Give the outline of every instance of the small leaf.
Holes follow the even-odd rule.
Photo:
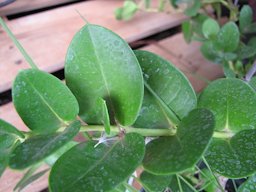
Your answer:
[[[145,170],[154,174],[172,174],[180,172],[190,168],[195,165],[201,156],[204,152],[210,141],[213,133],[214,125],[214,117],[211,112],[205,109],[195,109],[190,112],[188,116],[183,119],[177,130],[177,134],[175,136],[167,137],[161,137],[152,141],[146,145],[146,154],[143,163]]]
[[[246,28],[252,24],[253,20],[253,11],[249,5],[244,5],[241,10],[240,12],[239,19],[239,27],[241,32],[247,31],[246,30]]]
[[[109,134],[110,134],[111,129],[110,126],[110,121],[109,117],[108,110],[106,103],[106,101],[104,99],[100,98],[99,97],[98,102],[102,109],[102,122],[104,126],[105,130],[106,133]]]
[[[201,4],[200,0],[191,0],[193,1],[188,1],[188,5],[189,3],[188,7],[184,12],[187,16],[192,17],[198,14],[199,9],[201,8]]]
[[[242,44],[241,43],[237,51],[238,52],[238,56],[240,60],[241,60],[245,59],[250,58],[256,55],[256,51],[255,46],[246,45]]]
[[[210,18],[208,19],[205,21],[204,21],[202,29],[204,36],[208,39],[210,39],[216,37],[216,36],[218,33],[220,29],[219,24],[213,19]]]
[[[238,192],[255,192],[256,190],[256,174],[253,175],[239,187]]]
[[[215,130],[227,132],[230,130],[233,132],[237,132],[241,130],[255,128],[256,124],[256,107],[256,94],[254,90],[247,84],[241,80],[233,78],[231,79],[220,79],[213,82],[201,93],[199,100],[199,107],[207,108],[212,111],[215,117],[216,125]]]
[[[68,88],[58,79],[52,75],[45,72],[34,69],[28,69],[22,71],[17,75],[13,85],[13,90],[12,94],[14,105],[17,111],[22,119],[29,129],[39,132],[54,132],[59,128],[67,124],[67,122],[73,121],[76,117],[79,111],[78,104],[76,99]]]
[[[229,22],[223,26],[217,36],[216,45],[218,49],[223,51],[226,52],[230,52],[235,51],[238,47],[240,40],[240,34],[237,25],[233,22]]]
[[[50,155],[59,149],[65,144],[71,140],[73,139],[73,138],[78,132],[80,128],[80,123],[79,121],[75,121],[69,125],[64,131],[60,133],[56,133],[47,135],[43,135],[33,136],[29,138],[15,148],[12,152],[10,156],[9,165],[12,169],[23,169],[36,163],[37,163]]]
[[[211,61],[217,64],[221,64],[223,61],[223,53],[216,48],[215,44],[211,41],[207,41],[205,42],[204,42],[200,49],[204,57],[210,61]]]
[[[77,98],[80,106],[80,117],[89,124],[102,124],[102,106],[97,105],[97,99],[102,98],[106,101],[110,111],[114,113],[117,120],[123,125],[132,125],[135,121],[142,103],[144,87],[142,73],[137,60],[134,54],[126,42],[114,33],[105,28],[95,25],[87,24],[75,35],[69,47],[66,58],[65,69],[65,75],[67,84]]]
[[[255,141],[256,135],[256,129],[252,130],[245,130],[241,131],[234,136],[230,140],[224,139],[214,138],[210,146],[205,155],[205,157],[210,166],[212,170],[226,177],[231,178],[240,178],[248,176],[252,174],[256,171],[256,139]]]
[[[115,12],[116,19],[121,20],[127,20],[131,19],[136,12],[137,12],[138,8],[137,4],[135,2],[128,0],[126,0],[124,3],[123,7],[116,9]]]
[[[140,50],[135,52],[142,69],[144,77],[144,83],[146,88],[157,101],[160,102],[165,111],[170,119],[174,124],[178,123],[180,119],[187,115],[191,110],[195,108],[197,103],[197,99],[194,91],[190,83],[186,77],[173,65],[167,61],[160,57],[154,54],[147,51],[142,51]]]
[[[128,178],[140,164],[144,155],[145,146],[143,137],[135,133],[128,133],[125,137],[110,144],[106,143],[101,144],[95,147],[96,142],[90,141],[86,143],[82,143],[74,147],[62,156],[54,165],[50,174],[49,182],[51,191],[53,192],[88,191],[92,192],[107,191],[113,189]]]
[[[187,43],[190,43],[193,35],[193,27],[190,21],[188,20],[189,21],[184,21],[182,24],[182,30],[184,38]]]
[[[8,164],[10,154],[14,147],[19,141],[19,139],[23,139],[24,137],[23,133],[19,131],[14,127],[10,124],[0,119],[0,178],[1,176]]]
[[[148,192],[164,191],[165,187],[166,189],[170,183],[172,179],[172,175],[156,175],[149,173],[145,171],[140,175],[140,179],[143,184],[144,189]]]

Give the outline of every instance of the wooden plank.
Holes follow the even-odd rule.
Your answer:
[[[0,16],[15,14],[24,12],[38,9],[48,7],[65,3],[72,2],[76,2],[77,0],[39,0],[32,0],[34,1],[28,0],[16,0],[15,2],[8,5],[4,7],[0,8]]]
[[[65,55],[68,46],[73,36],[85,23],[80,17],[76,11],[77,9],[86,17],[89,22],[107,27],[117,33],[127,41],[132,42],[150,35],[178,25],[185,19],[185,16],[178,14],[169,15],[162,13],[138,13],[132,21],[117,21],[115,18],[113,13],[116,8],[122,5],[123,1],[109,0],[100,0],[98,1],[90,1],[79,3],[40,13],[9,21],[8,24],[10,28],[21,43],[33,59],[40,69],[50,72],[52,72],[63,68]],[[29,67],[23,57],[0,27],[0,40],[1,44],[0,55],[0,75],[1,79],[0,84],[0,92],[10,89],[13,80],[19,70]]]
[[[222,76],[223,73],[220,67],[205,60],[200,53],[199,49],[200,45],[197,41],[190,44],[186,44],[183,39],[182,34],[179,34],[161,41],[149,46],[144,47],[142,49],[150,51],[162,56],[170,61],[184,72],[191,82],[196,91],[200,91],[207,84],[204,79],[212,80]],[[11,123],[17,127],[22,130],[28,130],[24,124],[17,114],[14,108],[12,103],[8,103],[10,104],[5,105],[0,108],[0,118],[1,118]],[[20,173],[8,170],[0,180],[0,192],[7,192],[12,191],[12,189],[19,179],[20,177]],[[47,175],[38,182],[34,184],[24,191],[28,192],[36,192],[43,188],[47,186]]]

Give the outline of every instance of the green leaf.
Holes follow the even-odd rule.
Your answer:
[[[239,19],[239,26],[240,30],[242,33],[246,31],[247,30],[246,28],[252,24],[253,20],[253,11],[249,5],[244,5],[241,10],[240,12]]]
[[[233,78],[231,79],[220,79],[213,82],[201,93],[199,100],[199,107],[207,108],[212,111],[215,117],[216,125],[215,130],[220,131],[227,132],[230,130],[233,132],[237,132],[241,130],[255,128],[256,124],[256,107],[256,94],[254,90],[247,84],[241,80]]]
[[[116,19],[121,20],[127,20],[131,19],[136,12],[137,12],[138,8],[137,4],[135,2],[128,0],[126,0],[124,3],[123,7],[116,9],[115,12]]]
[[[144,189],[148,192],[160,191],[164,191],[165,187],[166,189],[170,183],[172,179],[172,175],[156,175],[149,173],[145,171],[140,175],[140,179],[143,185]]]
[[[219,24],[213,19],[210,18],[208,19],[205,21],[204,21],[202,29],[204,36],[208,39],[210,39],[216,37],[216,36],[218,33],[220,29]]]
[[[241,43],[237,51],[238,52],[238,56],[240,60],[241,60],[245,59],[250,58],[256,55],[256,48],[253,46],[242,44]]]
[[[201,156],[204,152],[209,143],[213,133],[214,125],[214,117],[211,112],[205,109],[196,109],[191,111],[188,116],[183,119],[177,130],[177,134],[175,136],[167,137],[161,137],[152,141],[146,145],[146,154],[143,163],[144,168],[149,172],[156,174],[172,174],[180,172],[190,168],[195,165]]]
[[[256,139],[255,141],[256,135],[256,129],[252,130],[245,130],[241,131],[234,136],[230,140],[226,139],[214,138],[210,146],[205,155],[205,157],[212,170],[226,177],[231,178],[240,178],[248,176],[252,174],[256,171]]]
[[[144,77],[144,83],[146,88],[151,94],[162,106],[164,108],[170,119],[174,124],[178,123],[180,119],[187,115],[191,110],[195,108],[197,104],[197,100],[196,95],[190,83],[186,77],[173,65],[167,61],[160,57],[154,54],[147,51],[142,51],[140,50],[135,52],[142,69]]]
[[[101,105],[102,109],[102,122],[104,126],[105,130],[106,133],[109,134],[110,134],[111,129],[110,126],[110,121],[108,111],[107,105],[105,100],[101,98],[99,98],[98,101],[99,105]]]
[[[252,77],[249,83],[249,84],[254,90],[255,92],[256,90],[256,77]]]
[[[218,184],[216,180],[214,174],[213,176],[212,172],[205,168],[203,169],[201,169],[200,172],[200,174],[201,172],[200,177],[203,179],[204,183],[201,188],[205,189],[204,190],[204,191],[209,192],[214,192],[218,191]]]
[[[194,0],[186,2],[188,3],[188,6],[184,12],[187,16],[192,17],[197,15],[199,11],[200,7],[201,9],[201,4],[200,0]]]
[[[184,21],[182,24],[182,30],[184,38],[187,43],[190,43],[193,35],[193,28],[192,23],[188,20],[189,21]]]
[[[19,131],[14,127],[10,124],[0,119],[0,178],[1,176],[8,164],[10,154],[14,147],[20,139],[24,139],[24,137],[23,133]]]
[[[114,33],[105,28],[95,25],[87,24],[75,35],[69,47],[66,58],[65,73],[67,84],[70,88],[77,98],[80,106],[80,117],[89,124],[102,124],[102,106],[97,105],[97,99],[102,98],[106,100],[110,111],[113,111],[118,121],[123,125],[130,125],[134,123],[142,103],[143,95],[143,80],[142,73],[137,60],[134,54],[126,42]]]
[[[68,88],[58,79],[52,75],[45,72],[34,69],[28,69],[22,71],[17,75],[13,85],[13,90],[12,94],[14,105],[18,113],[22,119],[29,129],[39,132],[54,132],[59,128],[74,120],[77,115],[79,110],[78,105],[76,99]]]
[[[239,187],[238,192],[255,192],[256,190],[256,174],[253,175],[245,182]]]
[[[214,42],[210,41],[205,41],[207,42],[204,42],[200,49],[204,57],[210,61],[211,61],[215,63],[219,64],[223,62],[223,53],[219,51],[216,47]]]
[[[134,125],[133,126],[133,127],[142,128],[169,128],[172,124],[169,120],[168,116],[161,104],[161,103],[156,100],[146,88],[144,91],[144,97],[142,106],[140,112]]]
[[[169,187],[171,190],[171,191],[176,192],[194,192],[183,180],[179,179],[180,185],[180,187],[177,179],[178,175],[177,177],[175,176],[174,175],[173,179],[172,179],[170,184]],[[182,191],[180,189],[181,187]],[[187,182],[189,183],[188,180]]]
[[[95,147],[96,142],[90,141],[86,143],[82,143],[74,147],[62,156],[54,165],[50,174],[49,183],[51,191],[55,192],[59,191],[64,192],[76,191],[79,192],[88,191],[93,192],[104,191],[108,191],[114,188],[129,177],[140,164],[144,156],[145,146],[143,137],[135,133],[127,133],[123,139],[118,139],[112,143],[104,143]]]
[[[10,155],[9,166],[14,169],[23,169],[34,164],[39,162],[47,157],[59,149],[68,142],[73,139],[73,138],[78,132],[80,128],[80,123],[79,121],[75,121],[69,125],[63,132],[59,133],[55,133],[47,135],[39,135],[33,136],[29,138],[15,148]]]
[[[239,30],[237,26],[234,22],[229,22],[223,26],[217,36],[216,45],[218,49],[223,51],[226,52],[230,52],[235,51],[238,47],[240,40],[240,35]]]

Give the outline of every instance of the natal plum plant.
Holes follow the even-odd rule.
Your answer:
[[[0,120],[0,175],[8,167],[19,170],[28,169],[21,181],[16,185],[15,190],[20,191],[28,184],[49,171],[49,189],[53,192],[87,191],[91,192],[108,191],[112,192],[131,191],[137,191],[128,182],[129,178],[133,178],[139,182],[146,191],[162,191],[168,188],[174,191],[200,191],[204,189],[210,192],[218,188],[223,191],[215,174],[225,176],[229,178],[240,178],[250,176],[256,172],[256,107],[256,94],[253,81],[249,83],[237,78],[222,78],[211,83],[203,90],[198,99],[188,79],[171,63],[153,53],[146,51],[133,51],[121,37],[106,28],[88,23],[76,33],[68,49],[65,61],[65,75],[66,85],[52,75],[39,70],[2,20],[0,19],[1,24],[27,59],[32,69],[21,70],[13,83],[12,94],[14,105],[19,115],[30,130],[29,132],[22,132],[3,120]],[[222,27],[212,20],[207,19],[203,25],[203,35],[221,48],[220,54],[225,57],[229,57],[239,44],[239,32],[235,24],[231,22]],[[255,175],[240,187],[240,192],[255,186]],[[86,141],[72,141],[77,134],[84,134]],[[38,173],[37,168],[46,163],[50,167]],[[137,168],[144,171],[140,176],[133,175]],[[232,32],[230,42],[226,35]]]

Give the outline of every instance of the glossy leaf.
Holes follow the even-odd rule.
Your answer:
[[[199,100],[199,107],[207,108],[212,111],[215,117],[216,125],[215,130],[221,131],[226,130],[224,131],[232,130],[233,132],[237,132],[241,130],[255,128],[256,124],[256,107],[256,94],[254,90],[247,84],[241,80],[233,78],[231,79],[220,79],[213,82],[201,93]]]
[[[22,71],[17,75],[13,85],[13,90],[12,95],[14,104],[17,111],[22,119],[29,129],[39,132],[54,132],[59,128],[65,126],[68,122],[73,121],[76,117],[79,111],[78,104],[76,99],[68,88],[58,79],[52,75],[45,72],[34,69],[28,69]]]
[[[80,128],[80,122],[78,121],[74,121],[76,122],[71,123],[63,132],[46,135],[41,135],[33,136],[29,138],[15,148],[12,152],[10,156],[9,166],[14,169],[23,169],[29,166],[39,162],[47,157],[59,149],[68,142],[73,139],[73,138],[78,132]]]
[[[8,164],[8,162],[9,156],[15,145],[20,139],[24,139],[24,135],[14,127],[10,124],[0,119],[0,178],[1,176]]]
[[[121,20],[127,20],[131,19],[136,12],[137,12],[138,8],[137,4],[135,2],[128,0],[126,0],[124,3],[123,7],[116,9],[115,12],[116,19]]]
[[[244,5],[241,10],[240,12],[239,19],[239,27],[241,31],[242,32],[243,32],[247,30],[246,28],[252,24],[253,18],[253,11],[249,5]]]
[[[73,191],[80,192],[88,191],[93,192],[104,191],[108,191],[113,189],[122,182],[128,178],[140,164],[143,158],[145,149],[143,137],[135,133],[128,133],[123,139],[110,143],[105,143],[95,146],[96,143],[92,141],[86,143],[82,143],[74,147],[62,156],[54,165],[50,174],[49,182],[51,191],[56,192],[60,191],[65,192]]]
[[[241,131],[234,136],[230,140],[226,139],[214,138],[210,146],[205,155],[206,159],[212,170],[226,177],[231,178],[240,178],[248,176],[252,174],[256,171],[256,139],[255,141],[256,135],[256,129],[252,130],[245,130]]]
[[[167,115],[174,124],[178,123],[180,119],[187,115],[190,111],[196,107],[197,103],[197,99],[194,91],[190,83],[186,77],[173,65],[167,61],[160,57],[154,54],[147,51],[135,51],[135,53],[141,66],[143,72],[144,78],[145,89],[147,89],[156,100],[161,103],[165,110]]]
[[[202,29],[204,36],[209,39],[215,37],[218,33],[220,29],[219,24],[213,19],[210,18],[208,19],[205,21],[204,21]]]
[[[146,145],[146,154],[143,163],[144,168],[149,172],[156,174],[172,174],[176,173],[181,172],[195,165],[201,156],[204,152],[210,141],[213,133],[214,125],[214,117],[211,112],[205,109],[196,109],[191,111],[188,116],[183,119],[177,130],[177,134],[175,136],[167,137],[161,137],[152,141]]]
[[[96,25],[87,24],[75,35],[69,47],[66,58],[65,71],[65,75],[67,84],[70,88],[77,98],[80,106],[80,117],[89,124],[102,124],[102,107],[97,104],[97,99],[102,98],[106,100],[110,111],[113,111],[118,121],[123,125],[130,125],[134,123],[142,103],[143,95],[143,80],[142,73],[137,60],[134,54],[126,42],[110,30]]]
[[[223,26],[217,36],[216,44],[219,50],[221,50],[225,52],[230,52],[235,51],[238,47],[240,40],[240,34],[237,25],[233,22],[229,22]]]
[[[147,191],[145,192],[150,192],[163,191],[168,187],[172,179],[172,175],[156,175],[149,173],[145,171],[140,175],[140,179],[143,185],[143,188]]]
[[[256,190],[256,174],[253,175],[249,178],[248,178],[246,182],[241,185],[238,190],[238,192],[255,192]]]

